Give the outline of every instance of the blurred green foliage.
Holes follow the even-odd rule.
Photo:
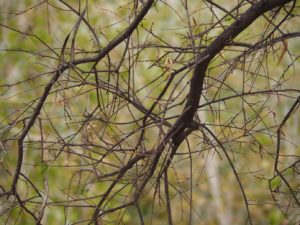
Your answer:
[[[101,144],[99,136],[104,137],[117,147],[130,148],[136,144],[139,133],[126,137],[126,145],[118,146],[119,141],[129,132],[138,128],[138,122],[120,127],[132,117],[141,118],[143,114],[120,98],[114,102],[114,95],[103,89],[97,92],[97,86],[90,84],[80,87],[81,81],[92,82],[94,78],[90,72],[93,64],[87,63],[62,76],[47,99],[38,121],[32,128],[25,142],[25,159],[22,171],[48,199],[43,222],[48,225],[57,224],[71,224],[92,217],[93,208],[113,181],[100,182],[90,168],[108,151]],[[17,146],[16,140],[32,112],[46,85],[50,80],[58,64],[62,46],[67,35],[71,32],[78,17],[57,0],[38,5],[41,1],[27,0],[23,1],[2,1],[1,19],[0,38],[1,42],[0,63],[2,74],[0,78],[0,117],[1,133],[0,184],[3,189],[9,190],[16,164]],[[280,95],[249,95],[212,104],[201,112],[207,125],[211,126],[228,151],[244,186],[254,224],[261,225],[267,224],[276,225],[289,224],[274,202],[270,191],[289,191],[278,175],[273,177],[274,156],[276,147],[276,129],[294,100]],[[169,171],[170,194],[174,224],[187,224],[190,210],[193,214],[193,224],[221,224],[217,214],[233,224],[241,224],[248,217],[244,208],[244,201],[230,165],[219,148],[211,149],[207,139],[197,130],[180,148],[179,154],[193,150],[192,158],[180,154],[176,155]],[[291,59],[286,56],[278,66],[279,50],[269,56],[262,50],[252,54],[253,60],[249,63],[241,64],[230,72],[230,64],[223,64],[224,60],[231,60],[240,53],[222,52],[210,65],[207,76],[205,95],[201,103],[231,96],[238,92],[248,92],[276,87],[285,78],[283,83],[292,88],[298,88],[299,80],[295,71],[299,71],[299,57],[290,68]],[[147,109],[153,104],[171,73],[194,56],[194,52],[187,52],[176,61],[177,53],[161,48],[149,48],[140,53],[132,48],[130,53],[138,55],[131,69],[129,64],[121,65],[118,75],[107,72],[99,72],[99,77],[125,90],[130,84],[137,97]],[[189,1],[192,17],[187,18],[180,3],[168,4],[158,1],[129,41],[141,44],[170,44],[185,48],[192,46],[188,38],[187,19],[194,21],[193,31],[195,35],[207,29],[206,23],[211,23],[211,12],[200,1]],[[125,29],[132,20],[133,1],[91,1],[88,5],[87,18],[96,31],[102,48]],[[143,192],[139,206],[146,224],[167,224],[166,203],[160,197],[164,192],[163,182],[156,186],[154,177]],[[0,198],[0,224],[35,224],[33,220],[18,207],[10,206],[14,200]],[[133,191],[137,172],[143,169],[144,164],[131,169],[126,182],[116,185],[117,192],[106,206],[113,208],[124,202]],[[285,124],[292,132],[284,131],[286,141],[281,150],[281,155],[299,155],[299,148],[291,144],[300,133],[299,112]],[[82,50],[74,57],[79,58],[94,55],[89,52],[97,50],[94,38],[85,25],[81,24],[75,43],[75,49]],[[34,187],[23,176],[18,188],[22,199],[32,199],[25,204],[30,210],[37,211],[41,205]],[[136,206],[115,212],[106,218],[113,224],[118,220],[125,224],[140,224]],[[262,17],[237,38],[242,41],[254,44],[260,37],[256,31],[264,28],[265,22]],[[111,153],[97,170],[104,174],[109,173],[121,166],[126,157]],[[183,78],[179,76],[175,78],[174,102],[183,101],[191,71]],[[106,69],[112,64],[117,64],[122,56],[126,44],[122,44],[110,53],[110,61],[105,59],[99,63],[99,68]],[[145,149],[155,148],[160,137],[160,130],[152,126],[145,136]],[[103,112],[96,115],[96,120],[85,124],[85,120],[97,104],[98,95],[102,96]],[[184,106],[179,104],[165,114],[160,107],[155,108],[154,113],[167,117],[177,116]],[[208,45],[225,29],[219,27],[209,32],[201,44]],[[206,163],[213,158],[216,160],[215,173],[212,177],[206,172]],[[65,1],[77,9],[82,10],[87,1],[74,1]],[[299,54],[299,42],[291,39],[291,55]],[[295,161],[287,157],[279,166],[283,170]],[[214,184],[209,181],[216,176],[219,202],[212,189]],[[296,178],[291,167],[284,172],[291,181]],[[284,29],[292,29],[300,24],[295,18]],[[70,41],[64,55],[65,59],[71,59]],[[254,72],[263,75],[266,69],[273,77],[253,76]],[[234,20],[227,15],[223,26],[229,26]],[[87,140],[93,144],[88,147],[79,146]],[[280,195],[279,201],[286,204],[286,199]],[[74,145],[64,145],[63,140],[67,140]],[[298,180],[293,183],[293,188],[298,189]],[[121,112],[114,112],[115,107],[123,108]],[[163,71],[164,67],[172,66],[170,71]],[[190,206],[191,187],[193,208]],[[281,43],[272,47],[281,49]],[[172,94],[173,89],[169,89],[166,95]],[[225,82],[218,83],[218,77]],[[46,141],[42,145],[41,136]],[[196,40],[196,45],[200,44],[200,40]],[[78,135],[71,136],[78,130]]]

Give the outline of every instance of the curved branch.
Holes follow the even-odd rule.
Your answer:
[[[196,64],[191,81],[191,85],[187,100],[184,111],[187,113],[182,114],[175,123],[172,129],[175,130],[180,124],[184,124],[181,129],[177,129],[177,131],[173,138],[173,143],[178,143],[180,140],[180,134],[190,125],[197,110],[200,99],[203,89],[204,80],[208,66],[214,57],[229,43],[244,30],[254,22],[257,18],[261,16],[266,12],[275,8],[291,2],[292,0],[263,0],[255,4],[254,4],[232,24],[219,36],[199,55],[197,60],[202,62]],[[187,110],[188,106],[190,108]],[[200,60],[204,58],[204,60]]]

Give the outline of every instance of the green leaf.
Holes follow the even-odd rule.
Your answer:
[[[271,178],[270,185],[272,190],[274,190],[278,189],[281,185],[281,178],[278,176],[274,177],[272,180]]]
[[[294,172],[294,168],[292,167],[288,168],[288,169],[284,171],[284,175],[285,174],[289,176],[293,176]]]

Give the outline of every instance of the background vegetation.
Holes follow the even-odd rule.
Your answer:
[[[109,1],[101,0],[32,0],[16,1],[0,0],[0,174],[0,224],[218,224],[222,225],[235,224],[282,225],[299,223],[300,133],[299,109],[300,99],[299,22],[299,1],[283,0],[190,1],[156,0]]]

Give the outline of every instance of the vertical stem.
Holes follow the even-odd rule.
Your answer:
[[[164,185],[165,189],[166,201],[167,209],[168,219],[168,223],[169,225],[173,225],[172,218],[171,206],[170,201],[169,191],[168,178],[168,170],[165,170],[164,175]]]

